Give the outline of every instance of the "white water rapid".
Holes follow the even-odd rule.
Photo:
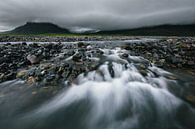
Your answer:
[[[15,124],[14,127],[18,129],[194,129],[193,121],[195,117],[195,111],[185,102],[169,91],[169,85],[173,85],[178,86],[177,81],[167,77],[171,76],[175,76],[170,73],[154,66],[145,59],[141,57],[133,56],[129,56],[123,57],[123,54],[128,52],[119,48],[113,50],[109,49],[101,49],[104,53],[103,63],[96,70],[80,74],[70,88],[66,89],[56,96],[33,111],[29,112],[15,120]],[[181,115],[183,110],[184,109],[186,116]],[[184,119],[180,119],[180,117],[186,117],[187,116],[188,120]],[[99,60],[103,60],[95,57],[90,57]]]

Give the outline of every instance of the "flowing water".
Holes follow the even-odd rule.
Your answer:
[[[195,110],[193,106],[183,99],[182,95],[189,91],[191,82],[195,82],[193,77],[187,77],[183,74],[180,76],[159,68],[150,63],[144,58],[130,55],[124,58],[121,55],[127,52],[119,47],[114,49],[101,49],[104,53],[104,59],[100,59],[95,57],[89,57],[97,60],[101,60],[101,64],[96,70],[80,74],[75,81],[69,88],[65,88],[56,94],[48,96],[45,94],[34,99],[31,93],[34,88],[27,86],[24,82],[16,80],[0,84],[1,93],[0,96],[0,129],[195,129]],[[28,104],[28,108],[24,106]]]

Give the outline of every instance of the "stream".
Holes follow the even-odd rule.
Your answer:
[[[143,57],[130,55],[124,56],[127,50],[117,47],[113,49],[100,48],[104,53],[104,58],[99,58],[91,56],[89,57],[93,60],[97,60],[101,63],[96,69],[86,73],[82,73],[75,79],[74,83],[72,83],[59,90],[55,88],[42,88],[42,94],[35,95],[36,90],[40,90],[39,87],[28,86],[24,81],[18,79],[1,83],[0,86],[0,129],[195,129],[195,106],[184,98],[189,94],[193,94],[195,81],[194,77],[178,70],[174,71],[170,69],[165,70],[156,66]],[[189,96],[190,100],[195,98]]]

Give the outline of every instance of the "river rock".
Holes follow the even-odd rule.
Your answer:
[[[77,62],[81,62],[82,60],[82,56],[79,52],[78,54],[74,55],[72,59],[73,61]]]
[[[31,85],[36,83],[36,78],[32,76],[30,76],[29,78],[28,76],[27,83]]]
[[[28,54],[30,55],[27,56],[27,60],[31,62],[31,64],[36,64],[40,62],[39,58],[37,56],[33,55]]]
[[[21,70],[21,71],[17,73],[16,78],[24,78],[28,75],[28,71],[26,70]]]

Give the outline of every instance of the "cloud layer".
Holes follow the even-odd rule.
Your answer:
[[[88,29],[106,30],[123,29],[133,28],[145,26],[149,26],[165,24],[184,24],[195,23],[195,0],[0,0],[0,31],[10,29],[16,26],[21,25],[28,21],[43,22],[51,22],[60,26],[68,28],[74,30],[75,28]]]

